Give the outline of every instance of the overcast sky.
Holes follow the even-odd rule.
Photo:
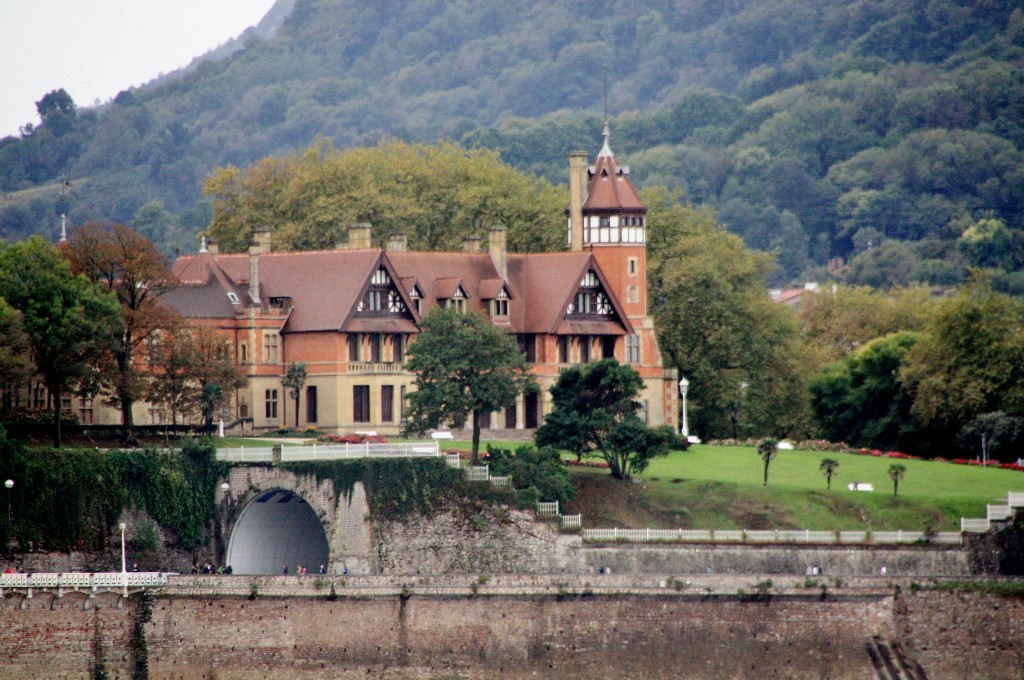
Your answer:
[[[0,137],[18,134],[19,125],[40,122],[34,104],[50,91],[64,87],[80,108],[109,100],[121,91],[188,64],[191,59],[221,44],[259,22],[273,5],[275,0],[0,0]]]

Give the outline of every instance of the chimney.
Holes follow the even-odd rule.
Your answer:
[[[477,253],[481,251],[481,245],[482,239],[478,236],[473,235],[471,236],[467,236],[463,238],[463,251]]]
[[[569,214],[569,251],[583,251],[583,217],[582,210],[584,199],[584,193],[586,189],[587,155],[584,151],[570,152],[569,160],[570,207]]]
[[[408,248],[408,242],[407,235],[403,233],[391,233],[388,237],[386,248],[387,252],[405,252]]]
[[[271,251],[272,236],[270,227],[254,227],[253,232],[253,239],[252,244],[259,248],[259,254],[269,254]]]
[[[372,225],[369,223],[356,223],[348,226],[348,250],[360,250],[372,248]]]
[[[249,287],[249,296],[256,305],[260,304],[260,288],[259,257],[263,254],[269,254],[271,250],[271,232],[269,227],[253,227],[253,239],[249,247],[249,264],[250,268]]]
[[[207,250],[210,255],[215,257],[219,255],[219,245],[216,241],[211,239],[207,239]]]
[[[249,267],[250,271],[249,282],[249,295],[253,302],[258,305],[260,304],[260,293],[259,268],[260,246],[254,242],[249,246]]]
[[[489,233],[489,255],[494,265],[502,279],[507,279],[507,229],[503,226],[495,226],[490,228]]]

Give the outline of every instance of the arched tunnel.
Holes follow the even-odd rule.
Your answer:
[[[290,574],[294,574],[300,565],[306,566],[310,573],[315,573],[328,562],[329,548],[326,533],[315,512],[301,496],[291,491],[279,488],[262,492],[242,509],[231,531],[224,563],[230,565],[235,574],[265,575],[281,574],[286,564]]]

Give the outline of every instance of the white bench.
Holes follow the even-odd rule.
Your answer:
[[[375,431],[356,431],[355,434],[365,437],[373,437],[377,436],[377,432]]]
[[[866,491],[871,492],[874,490],[872,484],[868,483],[852,483],[847,485],[850,491]]]
[[[454,440],[454,435],[450,432],[435,432],[431,435],[434,440]]]

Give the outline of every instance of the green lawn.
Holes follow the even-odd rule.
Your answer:
[[[960,517],[984,517],[986,503],[1006,499],[1007,491],[1024,489],[1024,472],[965,466],[931,461],[903,460],[846,454],[781,450],[770,466],[768,488],[763,486],[763,463],[753,447],[721,447],[696,445],[686,452],[674,452],[664,459],[656,459],[639,478],[650,492],[652,504],[668,509],[675,508],[675,514],[694,528],[921,529],[929,520],[942,530],[957,530]],[[828,456],[840,462],[830,493],[826,489],[826,479],[819,469],[820,461]],[[907,467],[896,498],[887,471],[894,462]],[[849,491],[847,485],[854,482],[873,484],[874,492]]]

